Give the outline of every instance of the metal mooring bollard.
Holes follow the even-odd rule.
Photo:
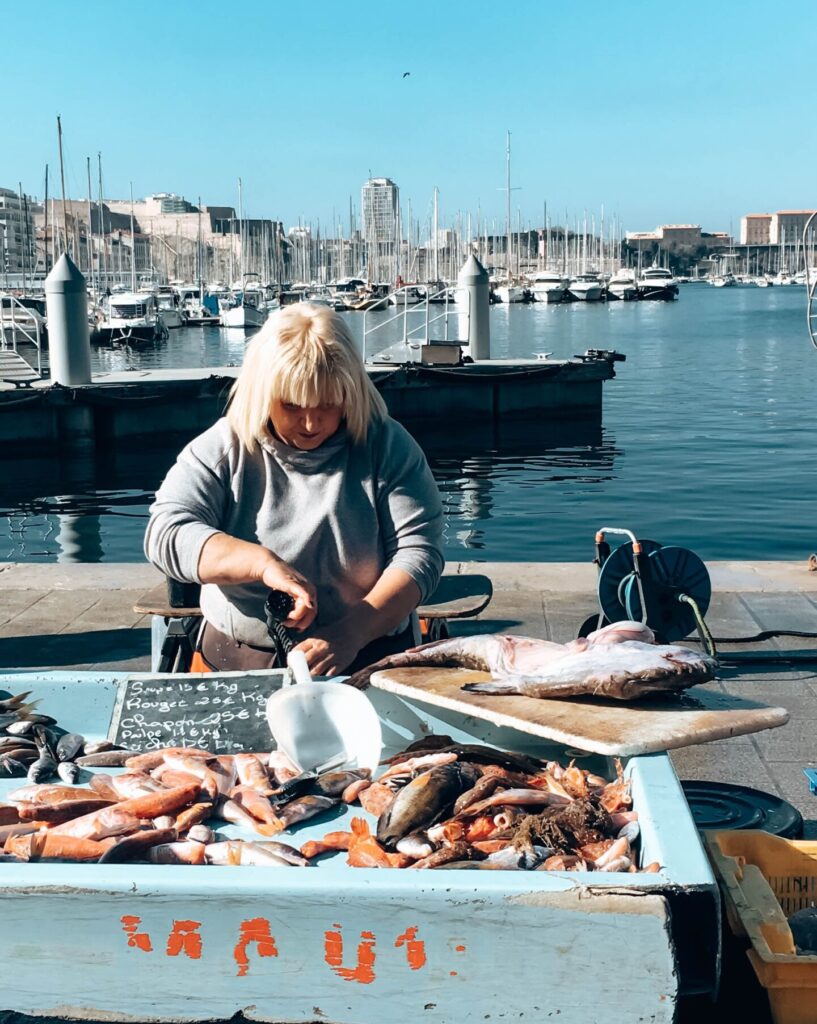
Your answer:
[[[462,302],[468,313],[468,336],[469,354],[475,360],[483,360],[490,359],[489,282],[489,275],[478,259],[472,254],[462,268],[458,276],[458,287]]]
[[[85,278],[70,257],[64,253],[57,262],[45,282],[49,344],[50,374],[52,382],[68,386],[87,384],[91,383],[90,344],[86,284]]]

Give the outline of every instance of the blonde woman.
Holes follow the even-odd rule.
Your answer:
[[[243,369],[233,388],[226,416],[184,448],[156,495],[144,542],[148,559],[174,580],[202,583],[201,606],[205,622],[200,644],[205,664],[214,671],[274,667],[273,645],[265,624],[264,603],[270,590],[284,591],[294,599],[294,608],[284,624],[297,632],[312,672],[323,676],[354,670],[413,644],[412,611],[434,591],[443,567],[441,544],[443,518],[439,494],[422,451],[405,429],[389,417],[383,400],[370,381],[345,321],[331,310],[302,303],[275,312],[248,346]]]

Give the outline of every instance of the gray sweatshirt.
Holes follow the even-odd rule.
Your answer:
[[[251,455],[241,443],[223,418],[185,447],[155,496],[145,537],[145,554],[165,574],[180,581],[199,582],[198,563],[203,544],[217,531],[265,546],[304,575],[318,590],[318,616],[304,637],[322,625],[331,624],[365,596],[388,566],[403,569],[417,583],[424,601],[436,588],[444,563],[442,552],[443,515],[439,493],[421,448],[401,425],[389,418],[370,427],[366,443],[355,444],[344,428],[313,452],[300,451],[277,441],[263,442]],[[202,614],[214,627],[241,642],[269,647],[263,607],[268,590],[260,583],[235,586],[203,585],[201,599]]]

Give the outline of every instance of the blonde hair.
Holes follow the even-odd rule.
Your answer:
[[[232,428],[249,452],[253,452],[258,441],[271,438],[270,415],[272,404],[276,400],[304,407],[323,405],[341,406],[350,436],[358,443],[365,440],[370,423],[388,416],[384,401],[372,383],[347,325],[339,315],[328,308],[302,302],[274,311],[247,347],[242,371],[232,388],[226,417]]]

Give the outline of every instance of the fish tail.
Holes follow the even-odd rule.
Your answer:
[[[462,689],[469,692],[481,694],[496,695],[522,694],[524,692],[520,687],[518,682],[513,679],[507,679],[505,680],[492,680],[484,682],[465,684]]]

